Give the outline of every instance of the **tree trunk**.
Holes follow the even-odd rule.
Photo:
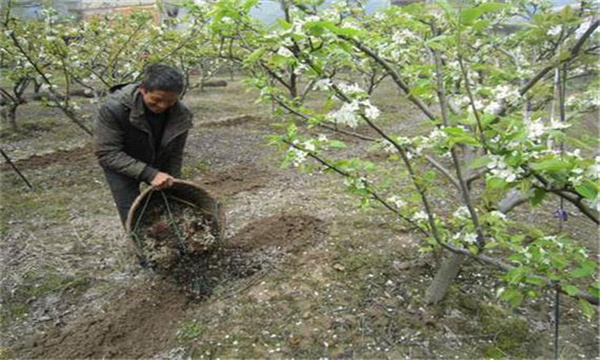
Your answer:
[[[432,282],[427,289],[425,295],[425,302],[427,305],[439,303],[445,296],[449,287],[454,281],[460,270],[462,265],[466,259],[466,255],[451,253],[443,262],[439,268]]]
[[[16,111],[18,106],[13,103],[10,103],[0,107],[0,115],[5,122],[11,129],[11,130],[15,131],[17,130],[16,115]]]

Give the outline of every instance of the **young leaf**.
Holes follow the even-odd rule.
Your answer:
[[[591,319],[595,313],[595,308],[591,305],[585,300],[583,299],[579,299],[579,304],[581,309],[585,316],[589,319]]]
[[[491,158],[490,157],[486,155],[487,156],[483,156],[476,158],[470,163],[469,168],[474,169],[476,169],[484,167],[491,162]]]
[[[597,184],[590,181],[587,181],[579,185],[575,186],[575,190],[583,197],[588,199],[593,200],[597,197],[598,193],[598,186]]]
[[[576,286],[572,285],[563,285],[562,288],[565,292],[567,294],[570,296],[572,296],[576,295],[579,291],[579,290]]]

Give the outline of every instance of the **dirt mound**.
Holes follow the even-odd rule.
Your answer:
[[[71,167],[75,167],[82,164],[88,164],[94,161],[93,151],[91,147],[82,147],[69,150],[60,150],[50,153],[42,155],[34,155],[28,158],[12,162],[21,170],[32,169],[40,169],[55,164],[67,164]],[[7,162],[0,164],[0,170],[4,171],[12,169]]]
[[[248,225],[237,234],[227,241],[230,245],[242,247],[248,249],[263,249],[267,247],[279,247],[287,251],[293,251],[297,247],[307,243],[314,238],[314,236],[322,231],[322,221],[314,217],[303,214],[280,214],[253,222]]]
[[[210,192],[220,196],[228,196],[262,187],[267,183],[272,175],[266,170],[260,169],[251,165],[244,164],[231,167],[223,171],[217,172],[211,172],[205,173],[193,181],[205,188]]]
[[[111,302],[101,313],[90,317],[81,316],[79,321],[52,330],[14,348],[14,357],[23,358],[148,358],[177,345],[176,334],[178,323],[185,318],[185,311],[192,306],[201,306],[203,302],[191,301],[195,299],[208,299],[216,287],[221,287],[223,296],[240,291],[238,280],[269,271],[270,266],[284,258],[286,254],[292,253],[311,243],[323,234],[323,221],[305,214],[283,214],[254,221],[227,241],[225,246],[218,252],[197,254],[186,258],[168,275],[155,277],[126,290],[124,294]]]
[[[236,116],[215,120],[210,121],[206,121],[199,123],[199,126],[206,127],[233,126],[241,125],[243,124],[260,120],[258,117],[251,115],[239,115],[241,116]]]
[[[175,286],[165,281],[158,281],[149,285],[144,283],[128,290],[104,313],[71,325],[64,329],[56,328],[15,350],[19,357],[28,358],[59,358],[63,359],[84,358],[143,358],[150,357],[164,349],[173,341],[176,322],[181,318],[188,303],[186,296]]]

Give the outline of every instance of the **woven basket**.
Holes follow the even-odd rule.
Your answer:
[[[170,188],[161,191],[171,200],[176,201],[201,210],[204,215],[211,220],[212,226],[211,232],[221,243],[224,237],[225,221],[224,210],[222,205],[204,189],[194,183],[182,180],[176,180]],[[150,207],[156,202],[148,201],[150,196],[155,197],[162,196],[159,192],[150,187],[142,192],[135,200],[128,214],[126,222],[126,231],[134,237],[136,235],[148,230],[139,226],[139,217],[144,215],[143,211],[147,211],[148,208],[144,209],[145,206]],[[139,254],[140,249],[137,249],[138,244],[134,241],[134,244]]]

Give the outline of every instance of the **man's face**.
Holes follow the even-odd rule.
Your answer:
[[[143,100],[146,105],[150,111],[157,114],[162,113],[168,109],[172,106],[176,104],[179,99],[179,94],[174,92],[158,90],[148,91],[144,88],[140,86],[140,91]]]

